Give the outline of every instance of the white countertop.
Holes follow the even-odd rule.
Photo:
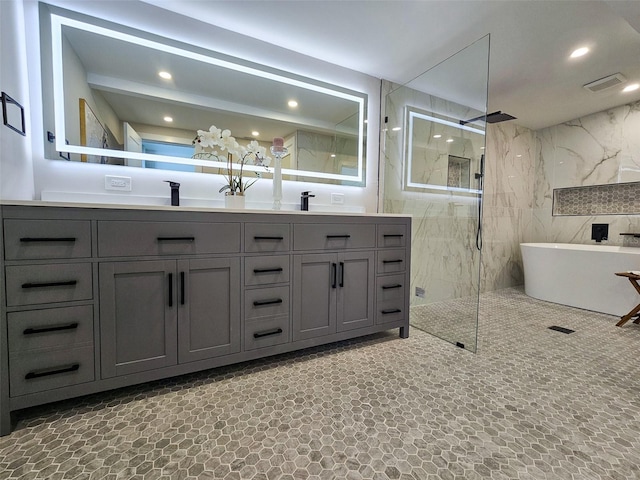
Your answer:
[[[313,206],[311,211],[288,210],[254,209],[250,208],[237,210],[233,209],[210,207],[186,206],[154,205],[147,205],[141,204],[131,205],[116,203],[112,204],[104,203],[66,202],[53,201],[31,200],[6,200],[0,200],[0,205],[11,206],[44,207],[73,208],[102,209],[157,211],[213,212],[220,213],[245,213],[250,214],[287,215],[312,215],[335,216],[382,217],[411,217],[411,215],[403,214],[350,212],[314,210]]]

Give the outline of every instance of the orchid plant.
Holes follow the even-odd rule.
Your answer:
[[[271,158],[266,155],[266,148],[262,146],[255,140],[250,141],[246,146],[241,146],[231,134],[229,129],[222,130],[213,125],[207,130],[198,130],[197,135],[193,141],[195,148],[193,158],[212,159],[226,162],[226,172],[225,177],[227,182],[219,191],[234,195],[243,195],[248,188],[261,178],[261,172],[254,172],[257,177],[249,180],[244,179],[244,166],[250,162],[255,165],[263,167],[268,172]],[[234,164],[238,166],[234,170]]]

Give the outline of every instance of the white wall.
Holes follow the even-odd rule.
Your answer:
[[[34,187],[32,161],[31,144],[35,137],[41,139],[41,130],[33,130],[29,114],[28,77],[24,38],[25,30],[22,6],[19,0],[1,0],[0,5],[0,89],[24,107],[27,136],[25,137],[0,124],[0,199],[32,199],[34,195]],[[16,107],[11,107],[14,112]]]
[[[346,206],[363,208],[368,212],[375,212],[377,208],[379,105],[380,82],[375,78],[321,61],[232,32],[199,22],[190,16],[181,16],[138,1],[118,2],[106,1],[50,0],[51,4],[219,52],[366,93],[369,98],[367,108],[370,113],[368,127],[366,188],[291,182],[283,182],[283,203],[298,203],[301,190],[312,190],[316,195],[312,203],[329,205],[331,192],[344,193]],[[168,176],[166,172],[154,172],[118,166],[95,165],[46,160],[44,156],[42,120],[42,101],[39,52],[40,47],[38,28],[29,28],[26,33],[32,120],[35,131],[33,146],[35,185],[35,197],[39,199],[41,192],[54,191],[108,193],[104,189],[104,175],[123,175],[132,177],[133,195],[169,197],[168,187],[162,181]],[[220,198],[219,189],[221,182],[216,176],[171,171],[171,179],[182,183],[181,192],[182,197],[207,198]],[[247,192],[247,202],[271,200],[271,183],[265,180],[259,182]],[[26,24],[38,25],[38,8],[36,0],[24,0]]]

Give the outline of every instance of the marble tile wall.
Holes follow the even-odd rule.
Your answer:
[[[537,131],[536,183],[534,192],[533,219],[530,241],[591,244],[591,224],[596,223],[609,223],[609,244],[625,246],[629,240],[618,234],[640,230],[640,216],[633,215],[551,216],[553,190],[558,188],[640,181],[640,102],[636,102]]]

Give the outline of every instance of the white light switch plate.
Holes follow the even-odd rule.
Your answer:
[[[106,175],[105,178],[105,190],[132,191],[131,181],[131,177],[118,176],[114,176]]]
[[[343,205],[344,203],[344,194],[338,193],[332,193],[331,196],[331,204],[336,205]]]

